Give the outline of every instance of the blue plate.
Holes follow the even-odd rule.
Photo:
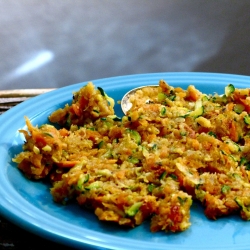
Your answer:
[[[250,222],[243,221],[237,216],[231,216],[212,221],[207,219],[200,204],[194,203],[191,210],[191,226],[187,231],[180,233],[150,232],[148,221],[133,229],[125,229],[109,223],[100,222],[93,213],[83,210],[76,203],[65,206],[54,203],[49,191],[50,186],[42,181],[34,182],[26,179],[11,160],[15,155],[21,151],[24,138],[19,134],[18,130],[25,127],[24,116],[28,116],[34,125],[40,125],[48,122],[47,116],[53,111],[71,102],[72,92],[76,91],[87,82],[65,87],[36,97],[22,103],[0,116],[0,197],[0,213],[8,219],[27,230],[47,239],[62,243],[69,246],[78,248],[105,249],[165,249],[237,249],[250,249]],[[103,88],[109,96],[114,97],[116,101],[120,100],[125,93],[132,88],[144,85],[157,84],[160,79],[164,79],[171,85],[185,88],[192,83],[202,92],[223,94],[225,85],[231,83],[240,88],[250,87],[250,77],[226,74],[202,73],[158,73],[153,74],[134,75],[94,80],[94,84]],[[118,115],[122,115],[120,107],[116,104],[116,111]]]

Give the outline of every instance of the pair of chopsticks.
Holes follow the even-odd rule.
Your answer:
[[[18,104],[32,97],[48,92],[54,90],[54,88],[45,88],[43,89],[26,89],[6,90],[0,90],[0,114],[1,114]]]

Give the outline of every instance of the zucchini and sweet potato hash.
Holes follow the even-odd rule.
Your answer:
[[[138,91],[131,97],[132,107],[121,119],[114,114],[114,100],[105,94],[102,88],[97,88],[90,82],[73,95],[72,103],[52,113],[49,118],[52,124],[60,124],[60,129],[48,124],[38,127],[32,125],[27,117],[26,122],[29,131],[20,130],[26,140],[23,146],[23,151],[13,159],[28,178],[35,179],[49,178],[52,184],[51,193],[55,201],[65,204],[72,199],[77,201],[81,206],[92,209],[99,220],[115,222],[121,225],[132,227],[139,225],[146,219],[151,219],[151,231],[155,232],[160,230],[176,232],[186,230],[190,225],[190,208],[194,199],[200,201],[208,218],[213,219],[236,213],[244,220],[250,220],[250,89],[237,89],[231,84],[225,87],[225,95],[211,95],[203,94],[192,85],[185,89],[169,86],[164,80],[160,80],[157,88],[148,87]]]

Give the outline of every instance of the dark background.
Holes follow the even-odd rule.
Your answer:
[[[114,0],[65,0],[61,1],[39,0],[0,0],[0,89],[58,87],[101,78],[121,75],[158,72],[198,71],[228,73],[250,75],[249,59],[250,35],[250,0],[244,0],[144,0],[128,0],[124,1]]]

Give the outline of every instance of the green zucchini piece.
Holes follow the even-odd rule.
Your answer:
[[[174,101],[176,99],[176,95],[174,94],[172,94],[168,96],[168,99],[172,101]]]
[[[87,190],[96,189],[101,187],[102,183],[101,181],[96,181],[94,182],[84,188]]]
[[[101,87],[97,87],[97,88],[100,92],[102,96],[105,96],[105,92],[104,91]]]
[[[227,102],[227,98],[225,94],[221,95],[223,96],[219,95],[215,94],[217,95],[213,95],[215,96],[211,97],[211,101],[214,103],[222,104],[226,104]]]
[[[233,159],[233,161],[237,162],[237,158],[231,154],[232,155],[228,155]]]
[[[98,176],[99,175],[108,177],[112,175],[112,172],[108,169],[101,169],[97,171]]]
[[[103,97],[105,97],[108,102],[109,105],[113,107],[114,107],[115,103],[114,104],[114,99],[108,96],[105,92],[101,87],[97,87],[97,88],[100,92]]]
[[[98,114],[101,113],[97,110],[93,109],[93,113],[94,112]]]
[[[136,215],[140,208],[143,203],[141,202],[137,202],[135,203],[124,212],[130,217],[132,217]]]
[[[43,132],[42,134],[46,136],[48,136],[52,138],[53,138],[53,135],[52,134],[47,132]]]
[[[102,148],[103,144],[104,146],[104,141],[100,141],[102,142],[99,142],[97,148],[98,146],[98,149]]]
[[[226,97],[229,97],[235,90],[235,89],[234,85],[230,84],[226,86],[225,89],[225,93]]]
[[[162,180],[166,177],[167,173],[165,170],[160,176],[160,180]]]
[[[190,112],[185,115],[184,117],[190,116],[191,117],[196,118],[203,115],[204,111],[204,107],[202,106],[198,108],[193,111]]]
[[[147,188],[150,193],[152,193],[154,188],[155,188],[155,185],[151,183],[152,184],[149,184]]]
[[[243,156],[240,160],[240,166],[243,166],[247,164],[248,160],[244,157]]]
[[[186,136],[187,134],[187,132],[183,131],[181,131],[180,134],[182,136]]]
[[[69,116],[68,116],[65,123],[66,127],[70,128],[70,127],[72,123],[71,117]]]
[[[130,134],[131,138],[132,139],[139,145],[141,142],[141,138],[140,134],[136,131],[131,129],[126,129],[126,131]]]
[[[225,142],[229,147],[229,149],[233,152],[240,152],[241,150],[240,146],[236,143],[235,142],[228,139],[228,140],[225,141]]]
[[[115,121],[122,121],[122,118],[117,116],[114,118],[112,119]]]
[[[177,197],[179,201],[181,206],[185,205],[183,204],[189,199],[187,197],[183,198],[179,196]]]
[[[226,155],[227,155],[225,151],[224,150],[220,150],[221,154]]]
[[[237,204],[241,209],[241,217],[245,219],[243,220],[250,220],[250,210],[249,206],[246,206],[244,200],[245,200],[250,198],[248,197],[237,197],[236,196],[235,201]],[[250,202],[247,200],[247,204],[248,203]]]
[[[108,159],[112,157],[112,152],[110,148],[107,152],[102,155],[102,157],[107,158]]]
[[[167,94],[165,94],[161,92],[162,93],[158,93],[158,101],[160,102],[164,102],[167,96],[165,95]]]
[[[223,185],[221,189],[221,192],[224,194],[228,193],[231,189],[230,186],[226,185]]]
[[[199,117],[199,116],[203,115],[204,111],[204,106],[202,104],[202,100],[197,100],[195,104],[194,110],[192,111],[190,111],[183,116],[184,118],[188,116],[195,118]]]
[[[170,174],[169,177],[170,177],[174,180],[177,181],[178,179],[178,177],[174,174]]]
[[[250,125],[250,116],[249,115],[245,115],[247,116],[244,116],[244,120],[245,124]]]
[[[241,114],[245,109],[244,105],[240,104],[235,104],[233,109],[237,114]]]
[[[132,156],[129,156],[128,158],[128,162],[135,164],[139,163],[139,159]]]
[[[81,175],[77,183],[77,189],[80,190],[82,189],[83,185],[84,184],[88,182],[89,180],[89,174],[85,174],[87,175]]]
[[[93,127],[87,127],[88,130],[94,131],[97,130]]]
[[[249,162],[245,165],[245,168],[248,172],[250,169],[250,163]]]
[[[244,204],[243,203],[238,196],[237,198],[236,196],[235,201],[240,208],[243,208]]]
[[[237,180],[241,180],[241,176],[239,174],[235,173],[232,174],[233,178],[235,178]]]
[[[164,106],[162,106],[160,110],[160,116],[163,116],[163,118],[166,114],[166,107]]]
[[[213,138],[217,138],[217,136],[213,131],[209,131],[208,134],[209,135],[215,137]]]
[[[209,99],[210,98],[206,95],[203,95],[201,101],[202,99],[202,102],[208,101]]]

